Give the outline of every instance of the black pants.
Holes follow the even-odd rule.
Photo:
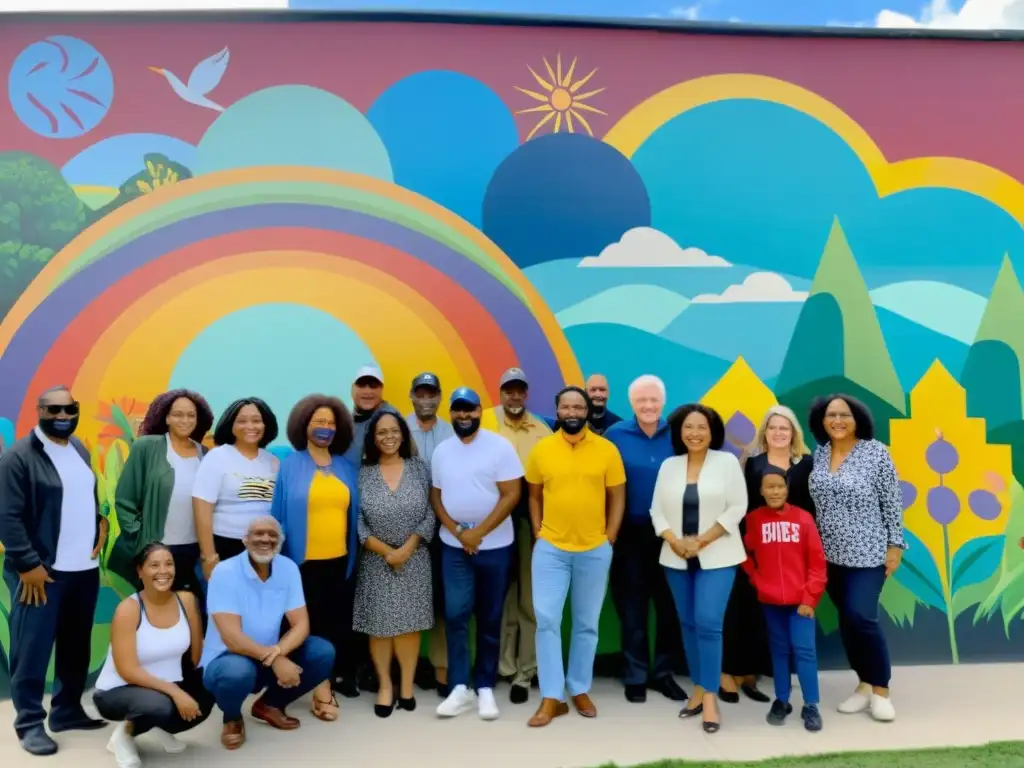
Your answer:
[[[191,722],[182,719],[172,699],[164,693],[150,689],[132,685],[127,685],[104,691],[94,691],[93,700],[99,713],[104,719],[115,722],[126,721],[132,724],[132,736],[138,736],[154,728],[158,728],[170,734],[178,734],[196,727],[208,718],[214,706],[214,697],[203,687],[201,670],[190,672],[182,682],[178,683],[179,687],[194,699],[200,708],[200,716]]]
[[[656,535],[649,520],[625,519],[615,544],[610,575],[611,592],[621,626],[622,650],[624,658],[624,684],[639,685],[666,677],[681,666],[683,655],[680,625],[673,600],[659,558],[662,542]],[[650,605],[653,599],[656,621],[655,649],[653,665],[650,658],[649,631]]]
[[[181,544],[179,545],[169,545],[168,548],[174,560],[175,568],[175,576],[172,588],[176,591],[189,591],[198,598],[201,605],[204,601],[203,591],[197,569],[200,557],[199,544]]]
[[[764,614],[755,589],[743,569],[738,568],[725,615],[723,629],[723,674],[735,677],[745,677],[751,675],[772,675],[772,663]]]
[[[324,560],[308,560],[300,566],[300,570],[310,623],[310,634],[327,640],[335,650],[333,678],[353,678],[360,660],[355,652],[354,633],[352,628],[355,574],[352,579],[347,579],[348,556]]]
[[[884,565],[871,568],[854,568],[827,563],[827,591],[838,612],[840,636],[851,667],[861,681],[875,687],[889,688],[891,676],[891,663],[886,640],[879,622],[879,600],[886,579]]]
[[[16,711],[15,729],[19,736],[29,729],[42,725],[47,717],[42,703],[51,652],[55,651],[55,673],[50,715],[50,725],[76,720],[84,715],[81,701],[89,671],[93,622],[99,591],[99,568],[76,572],[50,571],[53,582],[45,585],[47,600],[46,605],[32,606],[21,602],[21,583],[19,577],[4,568],[4,578],[11,595],[10,629],[11,647],[10,662],[12,701]]]
[[[214,547],[220,561],[242,554],[245,550],[245,543],[240,539],[236,539],[214,535]]]

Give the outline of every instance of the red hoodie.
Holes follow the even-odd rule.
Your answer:
[[[822,544],[812,516],[803,509],[787,504],[781,511],[763,506],[749,513],[745,521],[746,532],[744,542],[750,557],[741,565],[749,576],[762,603],[785,606],[807,605],[814,608],[824,593],[826,584],[826,562]]]

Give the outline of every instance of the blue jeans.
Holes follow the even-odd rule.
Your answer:
[[[879,622],[879,604],[881,592],[885,582],[885,572],[884,565],[873,568],[853,568],[827,563],[827,591],[837,609],[841,639],[851,667],[861,682],[877,687],[888,688],[891,677],[891,664],[886,640]]]
[[[794,666],[799,680],[804,704],[818,704],[820,700],[816,654],[816,619],[799,616],[795,606],[782,606],[763,604],[772,659],[775,698],[789,704],[791,692],[791,676]]]
[[[537,625],[536,638],[539,683],[542,697],[563,701],[566,688],[571,696],[587,693],[591,688],[598,637],[599,620],[605,597],[613,548],[607,541],[592,550],[577,552],[564,551],[539,538],[534,548],[532,560],[533,600]],[[561,630],[564,607],[571,588],[572,627],[567,675],[563,663]]]
[[[315,688],[319,684],[330,677],[335,655],[333,646],[322,638],[311,636],[288,657],[302,669],[300,684],[293,688],[283,688],[278,685],[273,671],[251,658],[226,652],[209,663],[203,672],[203,685],[213,696],[218,706],[222,710],[225,723],[241,719],[241,708],[248,695],[267,689],[262,697],[267,706],[282,709]]]
[[[510,579],[513,545],[479,552],[471,556],[462,549],[442,543],[441,568],[444,597],[449,686],[470,685],[469,621],[474,614],[476,618],[476,655],[473,682],[474,688],[494,688],[497,682],[503,610]]]
[[[706,692],[715,693],[719,690],[722,670],[722,630],[725,613],[735,578],[736,566],[714,569],[693,568],[694,560],[689,560],[689,570],[665,568],[666,575],[679,617],[691,679]]]

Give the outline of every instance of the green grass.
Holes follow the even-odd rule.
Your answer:
[[[735,768],[740,765],[755,768],[1024,768],[1024,742],[1005,742],[970,748],[956,748],[909,751],[891,751],[835,754],[805,757],[790,757],[751,762],[693,762],[674,760],[645,764],[634,768]],[[615,768],[612,763],[603,768]]]

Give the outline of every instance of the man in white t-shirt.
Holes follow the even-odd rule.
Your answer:
[[[450,418],[455,435],[439,444],[432,455],[432,478],[431,503],[441,524],[442,556],[442,580],[445,593],[445,615],[447,634],[449,696],[437,707],[437,715],[450,718],[477,706],[481,719],[494,720],[499,714],[493,690],[497,680],[504,603],[509,585],[513,554],[514,530],[510,516],[521,495],[523,468],[513,444],[505,438],[489,430],[479,430],[482,412],[479,394],[464,386],[454,391],[450,401]],[[476,614],[476,659],[471,688],[468,622]]]

